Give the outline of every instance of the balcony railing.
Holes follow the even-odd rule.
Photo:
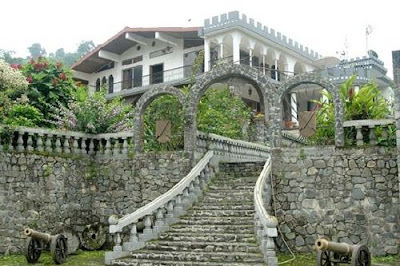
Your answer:
[[[150,75],[146,75],[139,78],[133,78],[128,80],[124,80],[119,82],[113,83],[113,92],[123,91],[126,90],[143,87],[155,84],[166,83],[171,83],[182,80],[188,79],[192,76],[193,68],[192,64],[186,66],[180,67],[159,72],[154,73]],[[203,69],[201,67],[196,75],[203,73]],[[109,89],[109,93],[113,93],[110,91]]]

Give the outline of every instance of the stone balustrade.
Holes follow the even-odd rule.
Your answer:
[[[133,133],[129,132],[114,133],[93,135],[78,132],[53,130],[36,128],[17,127],[9,130],[7,133],[0,135],[0,150],[7,150],[13,152],[43,152],[55,154],[93,155],[94,156],[116,158],[127,158],[131,150]],[[0,125],[0,131],[8,131]]]
[[[344,128],[352,128],[352,127],[356,129],[356,133],[355,140],[350,140],[352,143],[355,142],[357,146],[364,146],[364,134],[368,134],[369,144],[373,146],[377,145],[378,141],[377,139],[376,132],[377,127],[380,127],[382,130],[382,137],[381,135],[382,140],[388,140],[388,128],[390,125],[394,125],[395,121],[394,119],[382,119],[378,120],[359,120],[345,121],[343,125]]]
[[[269,157],[269,148],[266,146],[254,143],[246,142],[247,141],[236,140],[214,134],[209,133],[205,133],[198,131],[197,134],[196,144],[198,151],[203,152],[206,150],[214,150],[214,155],[218,156],[220,161],[227,162],[265,161],[265,159]]]
[[[113,236],[115,245],[112,252],[106,252],[105,259],[106,265],[110,264],[113,259],[120,258],[128,255],[130,251],[139,249],[145,246],[146,241],[157,238],[159,233],[166,231],[171,224],[177,222],[178,218],[188,209],[201,193],[204,187],[212,175],[210,163],[213,156],[213,151],[208,151],[204,157],[193,167],[189,174],[185,177],[171,189],[151,202],[132,213],[119,218],[115,215],[110,216],[109,221],[109,233]],[[138,222],[144,223],[144,228],[142,232],[138,232]],[[129,231],[128,236],[124,237],[123,233]]]
[[[265,207],[266,203],[269,207],[270,205],[272,194],[271,173],[272,163],[271,158],[268,158],[260,175],[256,183],[254,194],[255,218],[255,232],[260,244],[261,251],[263,252],[265,261],[268,265],[272,266],[276,266],[278,262],[276,255],[274,237],[277,237],[278,234],[277,229],[278,221],[276,217],[269,214],[268,213]]]

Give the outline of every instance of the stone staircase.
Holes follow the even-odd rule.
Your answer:
[[[180,219],[178,223],[172,225],[168,231],[160,235],[158,239],[146,243],[146,247],[132,252],[130,257],[114,260],[112,265],[139,265],[143,266],[158,265],[208,265],[213,266],[234,265],[265,265],[263,254],[261,253],[254,234],[254,209],[253,200],[254,186],[259,175],[262,170],[264,163],[231,163],[229,164],[220,164],[220,173],[212,179],[200,198]]]

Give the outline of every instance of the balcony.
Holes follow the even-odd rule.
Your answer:
[[[130,96],[143,93],[151,87],[160,84],[175,86],[178,85],[187,84],[192,76],[193,68],[192,64],[186,66],[180,67],[163,71],[153,73],[150,75],[141,76],[140,78],[133,78],[129,80],[125,80],[118,82],[112,84],[112,86],[108,86],[108,94],[107,98],[113,98],[119,96]],[[196,76],[203,73],[203,69],[200,69],[196,74]]]

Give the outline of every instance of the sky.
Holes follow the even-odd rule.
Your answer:
[[[391,51],[400,49],[400,1],[394,0],[330,0],[273,0],[204,0],[200,1],[156,0],[139,1],[135,0],[115,0],[111,1],[75,0],[4,0],[1,5],[0,28],[0,49],[15,51],[17,56],[26,57],[29,53],[27,47],[36,42],[40,43],[48,54],[62,47],[68,52],[74,52],[81,40],[93,40],[96,45],[103,43],[125,27],[203,26],[204,19],[224,13],[236,10],[283,34],[325,56],[339,56],[340,51],[347,50],[347,58],[366,56],[366,26],[371,25],[372,31],[368,39],[368,48],[376,51],[388,70],[388,76],[393,77]]]

